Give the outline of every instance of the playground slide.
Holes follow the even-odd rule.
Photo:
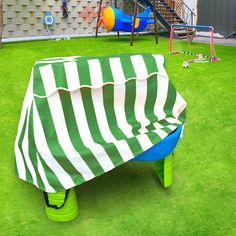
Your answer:
[[[171,27],[170,25],[165,19],[157,10],[157,9],[154,9],[153,6],[152,2],[149,0],[138,0],[141,5],[143,5],[150,6],[153,13],[154,11],[155,10],[156,16],[159,21],[164,28],[169,32],[170,32]]]

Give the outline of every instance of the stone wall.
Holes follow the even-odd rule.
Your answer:
[[[55,18],[55,24],[53,34],[56,35],[72,35],[70,36],[81,34],[91,34],[95,32],[96,22],[99,0],[68,0],[68,5],[69,17],[65,19],[62,15],[62,7],[61,9],[62,1],[60,0],[4,0],[3,3],[4,18],[3,22],[4,22],[3,38],[7,39],[16,38],[43,36],[47,36],[47,31],[45,27],[43,22],[46,11],[50,11]],[[110,6],[110,1],[108,0],[104,0],[103,6]],[[105,32],[102,26],[99,30],[101,32]],[[122,1],[118,1],[120,8],[122,5]]]

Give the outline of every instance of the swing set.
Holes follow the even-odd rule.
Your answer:
[[[105,10],[102,4],[102,0],[100,0],[99,7],[95,37],[99,36],[98,35],[98,28],[103,24],[106,30],[108,31],[117,32],[117,36],[119,37],[119,33],[120,31],[127,32],[131,32],[130,41],[130,46],[134,45],[133,44],[134,38],[134,33],[143,31],[146,27],[146,26],[150,24],[154,24],[155,37],[155,41],[157,45],[158,43],[158,34],[156,14],[153,10],[154,16],[154,20],[155,21],[151,20],[151,7],[147,7],[144,11],[144,12],[138,14],[138,0],[134,0],[134,11],[133,9],[134,15],[130,16],[124,13],[124,11],[120,11],[117,7],[117,0],[114,0],[114,6],[108,7]],[[153,0],[153,7],[155,10],[156,1],[158,0]]]

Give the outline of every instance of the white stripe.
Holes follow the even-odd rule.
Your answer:
[[[168,89],[169,79],[161,76],[158,76],[158,81],[157,85],[158,89],[157,90],[157,94],[155,103],[154,108],[154,113],[158,118],[158,120],[161,120],[166,118],[166,115],[164,111],[164,108],[166,101],[168,93]]]
[[[169,81],[167,73],[164,67],[164,56],[160,55],[155,55],[154,53],[153,57],[155,58],[158,69],[158,73],[167,77],[167,78],[161,77],[163,76],[158,76],[158,85],[157,98],[155,106],[154,112],[157,116],[159,120],[164,119],[166,116],[163,110],[166,101],[168,90],[168,85]],[[178,118],[181,113],[185,108],[186,107],[186,103],[180,94],[177,91],[176,100],[173,109],[173,111],[172,111],[175,118]]]
[[[109,157],[102,146],[94,142],[89,129],[85,112],[81,95],[80,90],[75,91],[70,93],[74,112],[77,124],[78,129],[81,136],[81,138],[85,146],[90,149],[98,161],[101,166],[104,170],[106,172],[114,168],[115,167],[111,161]]]
[[[114,89],[114,108],[117,122],[118,126],[127,138],[130,138],[134,136],[132,132],[132,127],[127,121],[125,109],[125,100],[126,90],[125,85],[121,86],[116,86],[115,84]]]
[[[75,62],[66,62],[68,63],[64,63],[65,72],[67,81],[68,89],[69,90],[74,90],[79,88],[80,86],[78,71],[77,67],[77,63]]]
[[[23,157],[18,146],[19,138],[21,133],[18,131],[16,139],[14,146],[15,158],[16,162],[16,166],[19,177],[20,178],[24,180],[26,180],[26,172],[24,163],[23,158]]]
[[[176,99],[175,103],[173,107],[172,113],[175,118],[178,119],[179,116],[185,108],[186,107],[186,103],[182,96],[177,92],[176,95]]]
[[[91,91],[93,103],[97,120],[100,131],[104,139],[107,143],[110,143],[115,141],[115,139],[110,130],[109,127],[106,115],[104,106],[103,105],[103,97],[102,90],[100,89],[93,90],[93,88]]]
[[[102,87],[103,83],[102,74],[100,63],[98,59],[92,59],[87,61],[89,66],[90,75],[91,81],[92,86],[95,88],[97,88]]]
[[[120,58],[110,58],[109,60],[113,78],[115,84],[118,85],[124,84],[126,79],[125,80],[125,75],[124,75],[121,63]]]
[[[98,121],[99,127],[103,136],[107,143],[112,142],[116,143],[117,141],[111,133],[109,129],[107,119],[105,113],[105,112],[102,101],[103,101],[102,94],[98,92],[98,90],[92,90],[92,93],[93,92],[97,91],[93,96],[93,103],[98,105],[95,108]],[[77,87],[78,88],[80,86],[79,81],[79,76],[77,70],[77,65],[74,61],[69,63],[65,63],[65,68],[67,80],[68,88],[73,88]],[[125,147],[129,148],[129,147],[125,141],[117,142],[117,146],[121,147],[122,144],[121,154],[124,160],[127,160],[127,156],[132,156],[132,155],[131,151],[126,151],[125,154],[123,150]],[[95,77],[93,80],[92,78],[92,82],[96,81]],[[103,77],[99,76],[97,76],[101,79]],[[90,72],[93,70],[91,67]],[[92,76],[94,76],[93,73]],[[99,82],[102,83],[102,81]],[[100,88],[99,91],[101,91]],[[92,86],[94,85],[93,83]]]
[[[133,55],[135,56],[131,56],[131,61],[137,77],[137,79],[144,79],[146,80],[148,76],[148,74],[145,63],[142,56],[140,55]]]
[[[37,179],[35,171],[29,156],[29,142],[28,138],[29,132],[28,134],[29,130],[29,121],[30,113],[30,109],[28,109],[27,119],[26,123],[26,127],[24,137],[22,143],[22,150],[25,158],[26,164],[28,167],[30,173],[32,177],[34,185],[36,185],[38,187]]]
[[[145,63],[142,56],[140,55],[134,55],[136,56],[131,56],[132,65],[133,65],[137,78],[141,79],[145,79],[143,80],[136,80],[136,90],[135,109],[135,116],[137,121],[140,122],[141,126],[140,132],[144,133],[148,132],[146,128],[145,127],[149,125],[150,121],[146,118],[145,113],[145,104],[147,96],[147,80],[148,74]]]
[[[139,142],[141,147],[143,150],[144,151],[145,151],[152,147],[153,145],[150,140],[148,136],[144,134],[139,134],[141,135],[137,135],[136,137]]]
[[[166,115],[164,111],[164,107],[166,102],[168,91],[168,87],[169,81],[168,76],[164,67],[164,57],[161,55],[156,55],[154,54],[153,56],[155,59],[157,65],[158,71],[161,75],[165,75],[163,76],[159,76],[158,74],[158,87],[156,100],[154,108],[154,114],[158,117],[158,121],[159,120],[165,119]],[[167,77],[164,77],[165,76]]]
[[[110,143],[114,143],[123,160],[126,161],[132,158],[134,156],[133,155],[128,145],[124,140],[120,141],[116,140],[116,139],[111,132],[109,127],[103,101],[103,92],[102,88],[98,88],[100,89],[92,89],[91,92],[96,117],[101,134],[105,141],[105,142]],[[92,82],[92,86],[94,86],[94,81],[98,81],[98,83],[102,83],[102,74],[96,74],[95,78],[95,74],[92,73],[93,69],[91,66],[90,71],[90,77]],[[100,81],[97,80],[101,79],[100,80]]]
[[[134,137],[134,135],[132,132],[132,126],[127,122],[125,110],[125,99],[129,99],[130,98],[125,98],[125,90],[126,88],[124,82],[125,82],[125,78],[120,60],[121,59],[112,59],[114,60],[110,60],[110,64],[113,77],[115,82],[119,83],[121,84],[123,81],[123,85],[118,85],[114,85],[114,107],[117,123],[119,127],[126,136],[128,138]],[[146,135],[138,135],[136,137],[139,143],[143,150],[146,150],[152,146],[152,144],[149,139]],[[147,132],[146,128],[143,129],[145,130],[139,130],[142,132]]]
[[[158,70],[158,73],[162,75],[162,76],[166,76],[168,79],[168,76],[164,66],[164,57],[163,55],[153,54],[153,56],[156,62]]]
[[[165,130],[160,129],[164,127],[163,126],[157,122],[153,123],[153,124],[156,129],[157,130],[153,130],[153,132],[157,133],[160,137],[162,139],[164,138],[169,134],[164,131]]]
[[[95,177],[94,175],[83,159],[82,159],[80,155],[75,149],[73,145],[69,136],[63,111],[62,106],[58,92],[55,92],[53,95],[49,96],[47,100],[49,105],[50,110],[55,128],[55,129],[59,143],[65,154],[67,158],[81,175],[83,176],[86,181],[91,179]],[[48,71],[41,71],[41,74],[43,82],[44,83],[47,79],[55,82],[54,74],[53,73],[52,68],[48,67]],[[53,82],[51,82],[51,86],[54,87]],[[43,87],[47,86],[46,82]],[[50,75],[51,77],[48,76]]]
[[[136,120],[141,124],[140,133],[141,131],[144,133],[148,132],[146,128],[144,128],[150,124],[150,121],[146,118],[145,111],[145,106],[147,95],[147,80],[141,80],[143,81],[136,80],[136,91],[135,106],[134,108]]]
[[[182,126],[181,135],[180,133],[180,138],[184,137],[183,136],[184,128],[185,128],[185,124],[183,124]]]
[[[167,117],[165,120],[170,123],[175,124],[183,124],[178,120],[176,119],[171,117]]]
[[[164,126],[159,123],[160,122],[155,122],[153,123],[155,127],[156,128],[160,129],[164,128],[168,128],[172,130],[172,131],[178,127],[175,125],[168,125]]]
[[[120,60],[120,58],[111,58],[110,61],[110,67],[112,72],[113,78],[115,83],[119,84],[123,84],[121,85],[114,85],[114,108],[117,122],[118,126],[127,138],[129,138],[133,137],[132,128],[132,126],[127,122],[125,110],[125,84],[124,86],[125,81],[125,77]]]
[[[33,95],[33,70],[32,70],[29,84],[26,93],[23,104],[20,118],[18,128],[17,134],[14,146],[15,156],[17,171],[20,179],[26,180],[26,171],[22,155],[18,145],[19,145],[19,141],[21,133],[23,128],[24,122],[26,118],[26,114],[32,101]]]
[[[169,125],[164,127],[171,129],[172,131],[176,129],[178,127],[174,125]]]
[[[72,56],[74,57],[70,57],[60,58],[62,57],[50,58],[44,59],[36,62],[35,65],[40,64],[47,64],[52,63],[50,64],[54,63],[63,62],[61,63],[66,62],[74,61],[79,58],[81,57],[79,56]]]
[[[39,72],[40,71],[44,86],[45,92],[46,95],[50,95],[56,91],[57,90],[57,86],[56,85],[53,71],[52,66],[53,65],[45,65],[47,66],[43,66],[39,68]]]
[[[127,122],[125,110],[125,99],[129,99],[125,97],[125,77],[124,75],[122,66],[119,58],[112,58],[114,59],[110,59],[110,64],[112,73],[115,83],[123,84],[122,86],[116,85],[114,85],[114,107],[117,123],[119,127],[128,139],[135,136],[132,132],[132,126]],[[141,146],[143,150],[146,150],[152,146],[152,144],[149,139],[146,135],[138,135],[136,137]],[[136,73],[141,77],[145,76],[144,72],[145,73],[147,74],[146,67],[144,70],[140,71],[135,62],[135,60],[140,60],[140,57],[133,57],[134,63],[133,67],[136,67]],[[146,128],[145,128],[140,132],[147,132]],[[136,61],[138,64],[139,62]],[[143,60],[142,57],[141,60]]]
[[[142,79],[144,80],[137,80],[136,78],[136,89],[135,106],[134,108],[136,120],[141,124],[141,128],[139,130],[140,133],[144,134],[148,132],[149,131],[145,128],[150,124],[150,121],[146,118],[145,111],[145,106],[147,95],[147,80],[148,74],[145,63],[142,56],[140,55],[136,55],[131,57],[132,64],[134,68],[137,78]],[[140,143],[141,147],[142,145],[147,146],[151,147],[153,145],[149,138],[145,135],[141,135],[138,139]]]
[[[58,92],[57,92],[48,98],[48,102],[52,116],[53,122],[54,123],[57,136],[59,143],[65,154],[67,158],[72,164],[76,169],[84,178],[87,181],[95,177],[93,173],[87,165],[85,161],[81,158],[80,154],[76,150],[73,145],[69,136],[63,111],[61,104],[60,98]]]
[[[114,144],[119,152],[123,160],[126,161],[132,158],[134,156],[133,155],[127,143],[123,140],[120,141],[116,140],[112,133],[111,133],[107,119],[103,102],[103,98],[102,89],[93,89],[92,92],[92,96],[95,112],[99,128],[100,131],[102,136],[107,143],[114,143]]]
[[[57,177],[60,182],[65,189],[71,188],[75,186],[75,185],[71,178],[59,164],[53,157],[46,141],[45,135],[43,129],[39,116],[35,103],[34,101],[33,103],[33,107],[34,133],[35,143],[38,151],[40,155],[45,162],[48,166],[54,173]]]
[[[125,162],[133,158],[134,156],[129,146],[125,140],[114,140],[113,142],[117,148],[122,158]]]
[[[156,129],[160,129],[164,127],[163,125],[162,125],[158,122],[154,122],[153,124]]]
[[[45,187],[45,191],[48,192],[55,192],[55,189],[53,188],[52,187],[48,182],[46,175],[44,171],[44,169],[40,160],[38,156],[38,152],[36,155],[37,155],[38,171],[42,180],[43,183]]]

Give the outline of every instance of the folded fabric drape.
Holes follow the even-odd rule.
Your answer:
[[[33,184],[40,189],[47,192],[59,192],[76,186],[105,173],[137,156],[159,142],[185,122],[186,103],[182,97],[176,90],[169,79],[164,66],[164,59],[163,55],[147,54],[120,55],[97,57],[74,57],[46,59],[36,62],[32,70],[30,81],[23,105],[15,145],[15,173],[21,179]]]

